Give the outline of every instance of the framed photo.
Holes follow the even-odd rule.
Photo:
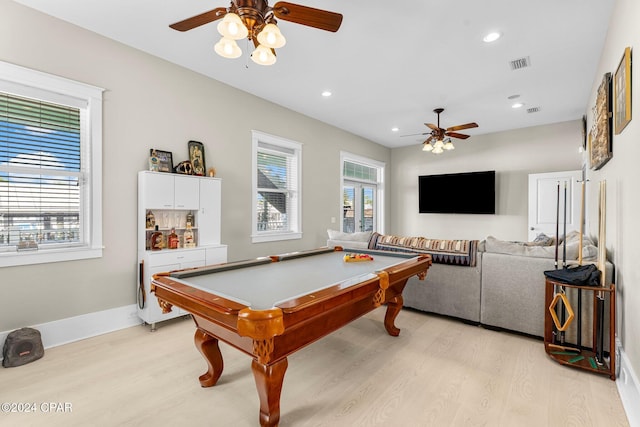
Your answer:
[[[189,141],[188,144],[189,158],[191,162],[194,175],[201,176],[205,176],[206,166],[205,162],[205,158],[204,147],[202,143],[195,141]]]
[[[622,131],[631,120],[632,116],[631,103],[631,47],[626,47],[622,58],[615,73],[614,84],[615,102],[614,100],[615,134],[620,134]]]
[[[597,91],[596,104],[593,110],[593,126],[590,134],[591,138],[590,149],[590,163],[591,169],[597,170],[603,167],[612,157],[612,149],[611,100],[611,73],[606,73],[603,77],[602,81]]]
[[[173,171],[173,165],[172,154],[171,152],[154,149],[150,149],[150,159],[157,158],[157,171],[161,172],[165,172],[172,173]]]

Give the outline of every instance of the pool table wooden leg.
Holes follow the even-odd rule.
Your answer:
[[[280,399],[284,376],[286,370],[288,366],[288,360],[285,358],[271,365],[265,365],[260,363],[254,358],[252,362],[252,368],[259,396],[260,404],[260,425],[264,427],[267,426],[277,426],[280,418]]]
[[[198,328],[195,333],[194,339],[196,347],[203,356],[207,363],[208,367],[207,372],[199,377],[199,380],[202,387],[210,387],[215,385],[222,374],[223,368],[223,359],[219,347],[217,339],[209,335],[205,332]]]
[[[384,321],[384,324],[387,331],[391,336],[398,336],[400,332],[400,329],[396,327],[394,323],[397,316],[401,310],[403,306],[403,299],[402,294],[397,294],[394,298],[387,302],[387,308]]]

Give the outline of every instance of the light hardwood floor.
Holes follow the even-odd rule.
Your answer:
[[[379,309],[290,356],[281,399],[281,426],[439,426],[628,426],[615,383],[608,378],[561,366],[547,358],[541,341],[506,333],[488,330],[456,321],[403,309],[396,322],[403,332],[396,338],[387,335],[382,324],[384,309]],[[250,357],[221,343],[225,366],[218,385],[205,389],[200,387],[197,377],[205,371],[205,363],[193,344],[194,325],[190,319],[182,318],[160,324],[157,332],[151,333],[147,327],[139,326],[47,350],[43,358],[25,366],[0,370],[0,402],[36,403],[36,413],[0,413],[0,426],[258,426],[258,398],[250,366]],[[71,404],[71,413],[43,412],[41,404],[49,402]]]

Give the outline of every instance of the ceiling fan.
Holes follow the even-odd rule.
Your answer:
[[[286,2],[277,2],[271,8],[266,0],[232,0],[228,8],[220,7],[197,15],[169,25],[172,29],[183,32],[187,31],[223,18],[218,25],[218,30],[223,37],[215,46],[215,51],[220,55],[227,58],[238,58],[242,53],[235,40],[246,38],[252,41],[256,49],[251,56],[253,61],[262,65],[270,65],[276,62],[275,49],[283,46],[287,42],[276,25],[276,18],[311,27],[328,31],[335,32],[339,29],[343,18],[341,14]]]
[[[451,150],[455,148],[450,138],[465,139],[469,138],[469,135],[459,133],[456,131],[478,127],[478,124],[474,122],[450,127],[445,129],[440,127],[440,115],[444,110],[444,108],[437,108],[433,110],[437,115],[437,125],[429,123],[424,123],[432,131],[418,134],[406,135],[402,136],[430,135],[423,143],[423,151],[431,151],[435,154],[439,154],[443,152],[443,150]]]

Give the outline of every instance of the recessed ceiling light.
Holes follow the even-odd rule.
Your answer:
[[[333,94],[331,93],[333,92],[326,90],[322,92],[322,96],[325,97],[329,97]]]
[[[394,127],[390,130],[393,132],[398,132],[399,130],[399,128],[398,127]]]
[[[488,43],[493,42],[497,40],[501,37],[501,33],[497,32],[492,32],[485,35],[485,37],[483,39],[484,42]]]
[[[518,102],[513,104],[512,103],[512,108],[517,109],[522,107],[525,105],[522,103]]]

